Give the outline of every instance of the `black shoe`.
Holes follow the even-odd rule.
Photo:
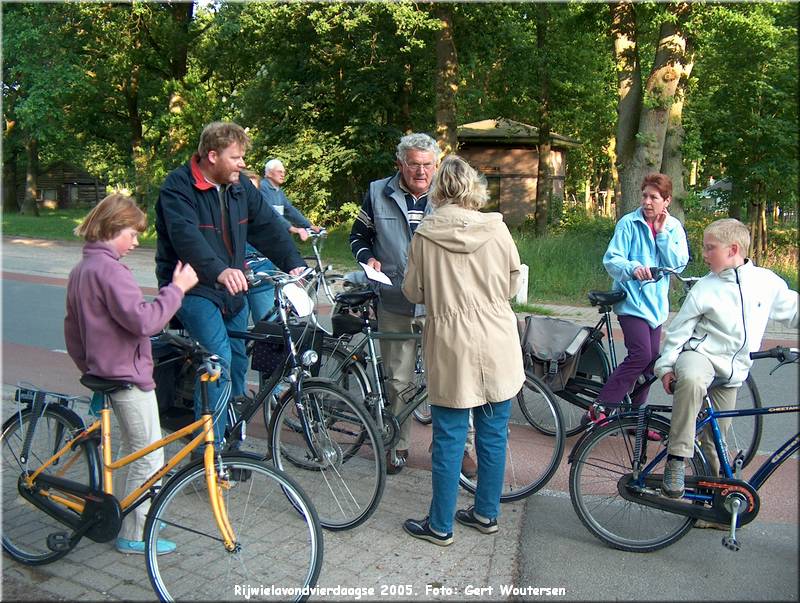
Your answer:
[[[243,482],[248,481],[251,475],[251,470],[235,467],[229,467],[227,468],[231,481]]]
[[[390,475],[394,475],[400,472],[405,465],[408,454],[408,450],[397,450],[396,455],[400,461],[397,465],[392,462],[393,456],[391,451],[387,452],[386,467],[386,472]]]
[[[493,519],[488,522],[479,521],[474,515],[474,506],[470,506],[469,508],[457,511],[455,517],[456,521],[466,526],[471,527],[485,534],[491,534],[498,531],[498,527],[496,519]]]
[[[449,546],[453,541],[453,535],[451,531],[448,535],[441,536],[433,532],[429,525],[429,518],[427,517],[422,520],[417,520],[409,519],[404,522],[403,527],[405,531],[415,538],[426,540],[439,546]]]

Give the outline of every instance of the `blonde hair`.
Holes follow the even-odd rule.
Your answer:
[[[254,187],[258,188],[260,184],[261,178],[257,173],[251,170],[244,169],[240,171],[240,176],[243,176],[252,182],[255,179]]]
[[[236,123],[216,121],[206,125],[201,134],[197,152],[201,159],[206,157],[210,151],[215,151],[219,152],[225,149],[234,143],[239,144],[245,152],[250,147],[250,140],[244,129]]]
[[[731,218],[726,218],[715,221],[708,225],[704,231],[704,236],[708,236],[712,237],[724,245],[730,245],[736,243],[739,247],[740,254],[744,257],[748,254],[751,240],[748,228],[741,221]]]
[[[432,181],[430,195],[430,200],[434,206],[439,207],[451,204],[467,209],[477,210],[484,207],[489,198],[485,179],[465,161],[457,155],[448,155],[442,162]]]
[[[147,216],[136,204],[135,199],[117,192],[106,197],[97,204],[74,230],[75,235],[83,238],[88,242],[107,241],[112,239],[120,233],[124,228],[133,228],[141,233],[145,230],[147,223]]]

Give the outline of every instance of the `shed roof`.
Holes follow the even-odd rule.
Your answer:
[[[506,118],[498,118],[490,119],[464,124],[458,127],[457,136],[460,142],[493,143],[517,143],[539,145],[539,130],[534,126]],[[576,147],[582,144],[579,140],[551,132],[552,144],[557,147]]]

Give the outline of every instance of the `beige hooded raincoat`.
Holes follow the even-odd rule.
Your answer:
[[[524,381],[523,360],[515,315],[508,300],[516,294],[519,284],[520,259],[512,238],[499,213],[483,213],[446,204],[422,221],[412,239],[402,291],[410,302],[425,304],[427,317],[423,337],[423,347],[430,404],[455,408],[469,408],[513,398],[519,392]]]

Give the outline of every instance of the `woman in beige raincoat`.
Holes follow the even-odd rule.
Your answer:
[[[488,534],[496,532],[506,453],[507,427],[512,399],[524,383],[523,362],[515,316],[508,301],[518,290],[520,259],[513,240],[499,213],[482,213],[478,211],[488,199],[485,181],[460,157],[452,155],[444,159],[432,183],[430,199],[436,210],[423,220],[412,239],[403,290],[409,301],[426,305],[427,316],[422,339],[433,425],[432,466],[432,499],[428,517],[421,520],[406,520],[403,528],[413,536],[445,547],[452,542],[453,516],[460,523]],[[459,477],[470,413],[474,419],[478,465],[478,484],[473,507],[455,512]]]

